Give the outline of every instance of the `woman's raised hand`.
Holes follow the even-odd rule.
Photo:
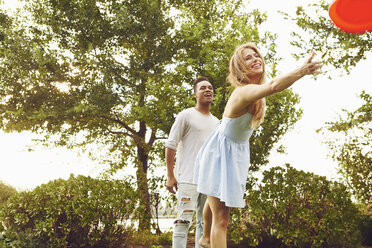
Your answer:
[[[304,75],[314,75],[322,73],[319,69],[323,66],[322,65],[321,62],[317,61],[313,61],[314,55],[315,57],[315,52],[312,52],[311,56],[308,58],[302,66],[301,71],[302,71]]]

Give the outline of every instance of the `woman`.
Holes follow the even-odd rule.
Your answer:
[[[203,214],[204,220],[204,233],[199,242],[202,247],[218,248],[227,246],[226,237],[230,207],[244,208],[243,197],[247,179],[250,160],[249,145],[249,139],[254,130],[262,123],[265,113],[265,97],[281,91],[289,87],[305,75],[318,74],[321,66],[320,62],[313,62],[314,52],[304,64],[292,72],[277,77],[266,83],[265,78],[265,66],[263,58],[253,43],[247,43],[237,47],[230,61],[228,80],[235,88],[226,105],[221,124],[209,137],[199,152],[196,162],[194,181],[198,186],[197,190],[208,196]]]

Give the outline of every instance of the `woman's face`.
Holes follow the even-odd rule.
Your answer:
[[[258,53],[256,53],[253,49],[249,48],[245,48],[243,51],[243,57],[245,62],[246,68],[248,72],[250,77],[253,78],[259,76],[261,77],[263,72],[264,72],[263,64],[263,60],[260,57]]]

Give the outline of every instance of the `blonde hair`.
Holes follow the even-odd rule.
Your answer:
[[[227,79],[232,86],[236,88],[236,87],[246,85],[251,83],[250,74],[248,70],[245,65],[245,59],[243,53],[244,49],[248,48],[254,50],[263,61],[263,73],[261,79],[259,80],[259,84],[263,84],[265,82],[266,76],[265,64],[264,60],[262,56],[259,52],[255,44],[251,42],[248,42],[237,47],[230,61],[229,72]],[[265,109],[266,103],[265,98],[261,98],[253,103],[254,105],[254,111],[252,121],[252,128],[255,129],[262,123],[265,115]]]

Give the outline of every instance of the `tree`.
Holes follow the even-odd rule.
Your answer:
[[[295,21],[297,25],[304,31],[292,32],[294,39],[291,43],[294,47],[300,48],[298,53],[297,50],[293,55],[298,58],[312,51],[317,51],[325,65],[331,66],[340,71],[349,73],[351,68],[357,65],[358,62],[366,58],[366,56],[372,50],[372,33],[368,32],[361,34],[352,34],[342,31],[334,25],[332,23],[329,17],[328,12],[330,1],[319,0],[311,4],[305,7],[299,6],[293,18],[287,13],[282,13],[286,18]]]
[[[354,196],[364,205],[372,204],[372,152],[371,148],[372,140],[372,99],[371,95],[363,91],[360,97],[365,103],[355,111],[351,111],[343,110],[344,116],[339,118],[339,120],[329,123],[323,128],[317,131],[322,132],[325,137],[325,142],[330,149],[332,158],[338,163],[339,171],[342,175],[346,184],[352,191]]]
[[[266,56],[271,76],[276,74],[275,66],[279,58],[275,57],[275,35],[259,32],[259,26],[267,18],[256,10],[246,13],[241,1],[216,0],[212,1],[96,0],[34,0],[25,2],[25,7],[15,16],[9,16],[2,11],[0,15],[1,46],[0,51],[0,128],[9,132],[27,130],[43,134],[43,143],[71,148],[92,146],[91,155],[110,165],[111,174],[122,168],[134,166],[136,170],[136,183],[139,194],[139,210],[143,213],[139,229],[149,229],[151,216],[150,205],[149,180],[159,180],[148,175],[157,166],[161,166],[164,156],[162,139],[166,138],[176,113],[193,104],[190,83],[198,74],[209,77],[217,89],[217,97],[213,110],[217,116],[221,116],[228,94],[228,87],[225,80],[229,59],[235,46],[246,41],[253,41],[267,51]],[[274,144],[300,116],[301,111],[294,107],[300,99],[289,90],[269,99],[268,120],[252,139],[255,148],[252,160],[253,170],[268,162],[266,158]]]

